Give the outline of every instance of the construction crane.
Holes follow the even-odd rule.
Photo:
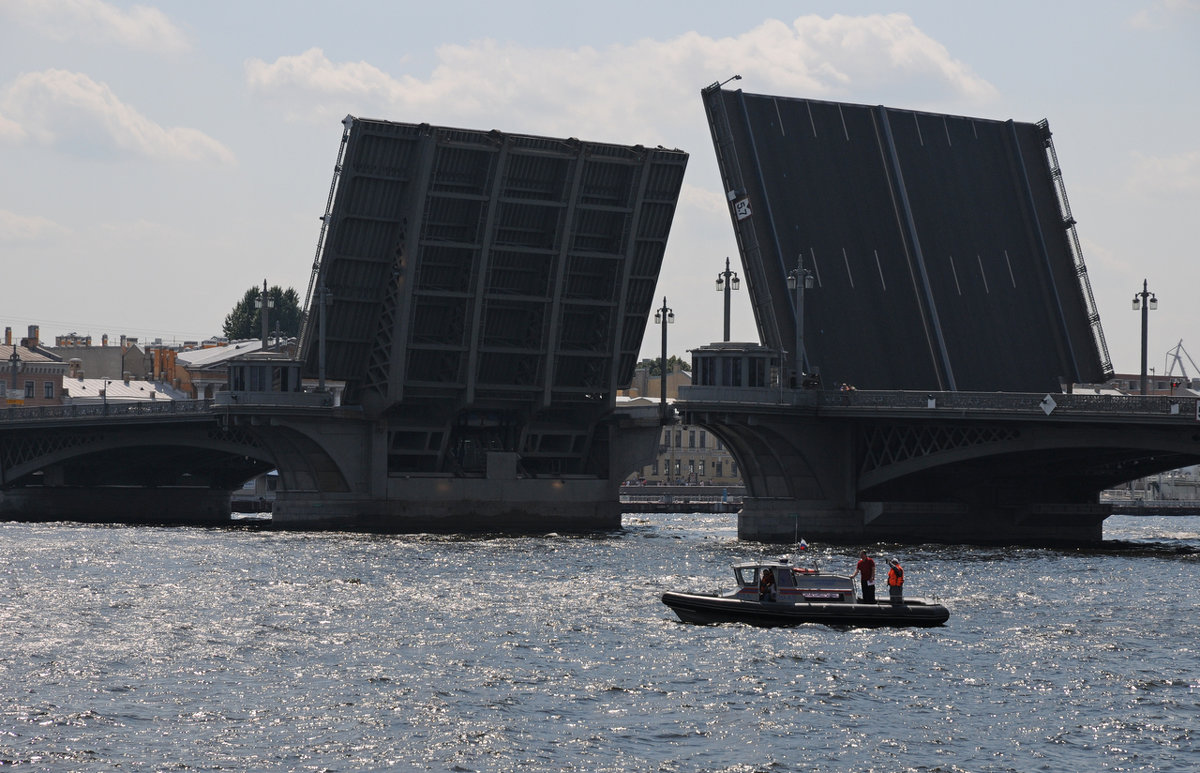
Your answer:
[[[1183,379],[1190,382],[1191,378],[1184,364],[1183,357],[1191,364],[1194,372],[1200,374],[1200,369],[1184,348],[1181,339],[1175,347],[1167,352],[1167,365],[1165,371],[1168,378],[1174,375],[1175,366],[1178,365]]]

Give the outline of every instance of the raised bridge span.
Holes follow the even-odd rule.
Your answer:
[[[619,409],[615,394],[632,380],[688,158],[680,150],[346,117],[313,266],[301,347],[307,377],[345,382],[342,405],[241,388],[219,393],[216,404],[189,416],[25,416],[0,424],[0,514],[50,518],[104,501],[104,512],[119,520],[137,497],[139,518],[207,520],[215,502],[255,471],[278,467],[281,481],[272,516],[277,525],[410,531],[527,528],[553,531],[620,527],[618,490],[625,475],[651,458],[660,425],[656,410]],[[138,487],[102,483],[141,480]]]
[[[713,83],[702,95],[760,339],[759,345],[714,344],[694,351],[694,386],[680,391],[683,420],[707,427],[735,452],[747,484],[738,526],[741,538],[788,542],[796,534],[839,540],[1097,542],[1110,507],[1098,500],[1102,488],[1200,460],[1200,431],[1195,398],[1153,399],[1066,393],[1076,384],[1101,383],[1113,372],[1048,122],[1006,121],[726,90]]]

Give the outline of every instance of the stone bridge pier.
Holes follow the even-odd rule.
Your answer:
[[[602,420],[584,435],[596,447],[587,453],[594,471],[531,471],[527,457],[514,450],[481,450],[477,465],[468,469],[415,471],[399,468],[396,438],[406,430],[385,418],[368,419],[356,410],[313,411],[277,410],[243,399],[235,403],[226,401],[217,409],[225,426],[251,436],[276,462],[281,477],[271,516],[276,527],[300,529],[347,529],[392,532],[513,532],[613,530],[621,527],[620,485],[628,473],[652,461],[661,429],[656,408],[618,412]]]

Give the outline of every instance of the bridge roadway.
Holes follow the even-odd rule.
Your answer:
[[[1196,398],[1071,394],[862,391],[804,391],[769,388],[683,387],[676,407],[685,423],[702,425],[718,436],[738,459],[747,491],[739,517],[740,539],[789,543],[796,535],[829,541],[861,541],[1083,544],[1101,541],[1103,520],[1112,513],[1111,505],[1100,501],[1100,492],[1126,481],[1200,462],[1200,407]]]

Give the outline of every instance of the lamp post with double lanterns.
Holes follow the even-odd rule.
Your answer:
[[[14,343],[9,358],[9,363],[11,370],[11,391],[7,398],[8,405],[17,405],[23,402],[18,392],[18,373],[21,367],[21,360],[17,350],[17,346]]]
[[[724,324],[723,333],[725,342],[730,342],[731,290],[740,290],[740,279],[737,273],[730,269],[730,260],[727,256],[725,270],[718,273],[716,280],[716,291],[724,293]]]
[[[1141,310],[1141,357],[1140,380],[1140,394],[1144,396],[1148,394],[1147,370],[1148,322],[1148,311],[1157,309],[1157,300],[1154,294],[1148,291],[1148,281],[1144,279],[1142,291],[1135,293],[1132,302],[1132,309],[1136,311]]]
[[[797,267],[788,273],[787,280],[788,288],[796,292],[795,301],[795,326],[794,383],[793,388],[803,388],[804,374],[808,371],[804,343],[804,297],[805,291],[814,288],[814,277],[811,271],[803,268],[802,253],[798,258]]]
[[[273,299],[269,297],[266,278],[264,279],[262,291],[255,303],[255,308],[260,310],[262,349],[266,351],[268,344],[269,316],[269,310],[274,308],[275,304]]]
[[[663,425],[668,424],[667,396],[667,326],[675,322],[674,311],[667,306],[667,299],[664,295],[663,306],[655,312],[655,323],[661,325],[662,329],[661,337],[662,347],[661,352],[660,375],[661,396],[660,407],[660,420]]]

